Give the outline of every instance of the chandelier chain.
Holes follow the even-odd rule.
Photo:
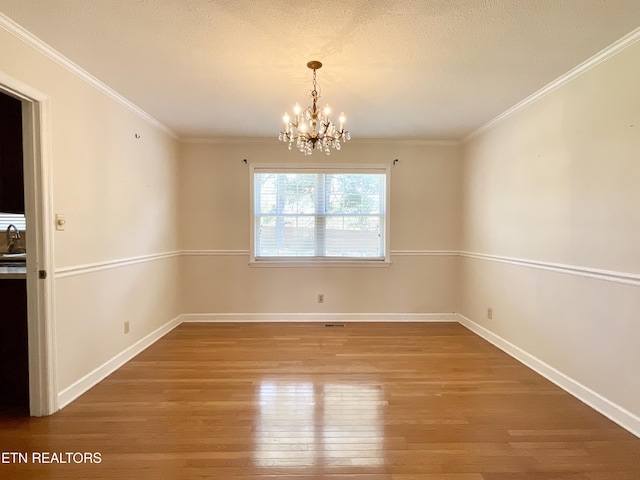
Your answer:
[[[317,88],[316,75],[316,71],[314,68],[313,73],[313,86],[312,95],[315,100],[317,96]]]

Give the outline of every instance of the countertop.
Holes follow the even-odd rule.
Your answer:
[[[5,252],[0,255],[0,280],[5,279],[26,279],[26,253],[21,251],[16,253],[12,252]]]
[[[0,280],[7,279],[26,279],[26,266],[23,264],[19,265],[13,266],[0,266]]]

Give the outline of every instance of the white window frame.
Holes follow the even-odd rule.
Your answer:
[[[384,267],[389,267],[391,263],[390,250],[390,176],[391,170],[388,165],[337,165],[331,164],[327,165],[271,164],[249,164],[250,181],[250,258],[249,265],[253,267]],[[255,235],[255,187],[254,182],[255,174],[260,172],[279,173],[369,173],[384,174],[386,179],[385,192],[384,241],[383,258],[347,258],[343,259],[335,257],[270,257],[257,259],[255,255],[256,240]]]

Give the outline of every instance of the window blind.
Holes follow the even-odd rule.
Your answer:
[[[3,231],[7,229],[9,225],[13,224],[19,229],[17,230],[26,231],[26,220],[24,214],[18,214],[4,213],[0,212],[0,231]]]
[[[303,170],[270,170],[256,169],[254,173],[254,253],[256,260],[274,258],[341,259],[384,259],[386,240],[386,195],[387,175],[385,169],[357,171],[347,171],[327,169],[317,171]]]

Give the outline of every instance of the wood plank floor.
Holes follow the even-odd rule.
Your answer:
[[[321,324],[194,324],[183,324],[63,410],[46,418],[1,418],[0,447],[2,453],[1,479],[220,479],[480,480],[640,480],[640,440],[458,324],[348,324],[344,327],[325,327]],[[58,452],[64,463],[33,463],[33,452]],[[80,458],[66,452],[99,452],[101,463],[73,463]],[[7,452],[27,453],[27,463],[8,457]]]

